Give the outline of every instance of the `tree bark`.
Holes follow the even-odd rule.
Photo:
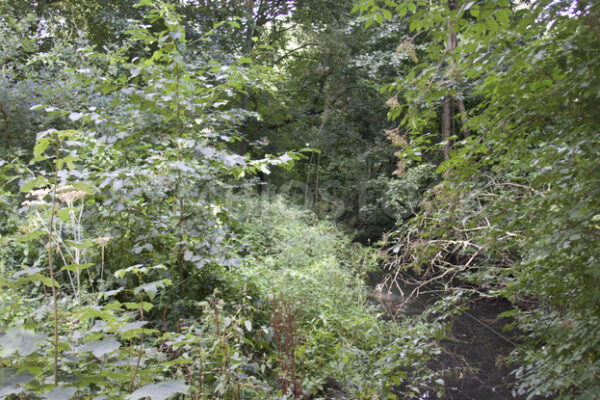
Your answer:
[[[466,125],[467,121],[467,115],[466,110],[463,99],[459,97],[458,102],[458,107],[460,114],[461,118],[461,122],[463,137],[465,138],[469,137],[470,134],[468,126]]]
[[[238,143],[238,147],[237,151],[239,155],[245,155],[248,151],[249,146],[248,133],[248,122],[246,118],[240,127],[241,140]],[[241,98],[241,109],[247,112],[249,105],[249,97],[248,93],[242,93]]]
[[[248,2],[248,7],[247,11],[248,23],[246,30],[243,47],[245,55],[248,54],[253,50],[255,43],[252,39],[255,33],[256,25],[255,17],[252,2]],[[247,116],[240,128],[241,139],[238,143],[238,147],[237,151],[239,155],[245,155],[248,151],[249,146],[248,121]],[[249,94],[247,90],[246,92],[242,93],[240,100],[241,104],[240,106],[242,110],[247,111],[249,108]]]
[[[318,130],[317,135],[315,146],[320,151],[321,143],[321,139],[325,136],[326,132],[326,127],[330,117],[332,101],[332,94],[330,88],[329,81],[330,77],[329,75],[325,77],[323,88],[324,96],[324,106],[321,118],[321,123]],[[320,157],[320,153],[317,153],[316,169],[315,180],[315,194],[313,206],[313,210],[317,213],[317,206],[319,190],[319,177]]]
[[[449,159],[450,144],[450,140],[452,128],[452,117],[453,119],[452,110],[452,96],[448,93],[444,98],[443,102],[442,125],[443,157],[444,161]],[[455,32],[453,32],[453,22],[448,22],[448,39],[446,43],[446,51],[452,58],[452,54],[457,45],[457,36]],[[455,1],[448,1],[448,7],[451,11],[456,9],[456,5]],[[449,64],[450,71],[454,66],[454,61],[451,57]]]
[[[450,142],[451,120],[451,106],[452,98],[449,94],[444,97],[443,105],[442,128],[443,153],[444,162],[449,159]]]

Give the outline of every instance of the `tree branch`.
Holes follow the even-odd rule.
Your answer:
[[[317,44],[312,42],[310,43],[306,43],[298,47],[287,52],[276,60],[273,64],[274,65],[278,64],[280,62],[295,52],[307,47],[310,46],[316,45]]]

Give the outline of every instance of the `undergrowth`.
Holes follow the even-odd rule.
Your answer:
[[[412,316],[392,322],[383,319],[379,310],[368,302],[363,272],[378,265],[375,250],[351,243],[350,238],[328,221],[315,223],[308,212],[292,207],[280,198],[259,198],[239,193],[228,198],[223,208],[236,208],[238,217],[230,229],[231,258],[239,257],[238,266],[213,266],[210,280],[191,279],[186,282],[186,295],[196,287],[212,291],[212,295],[187,298],[188,309],[175,323],[167,317],[173,310],[167,305],[170,293],[179,289],[164,275],[164,265],[118,265],[128,260],[127,254],[104,265],[100,252],[117,242],[91,241],[81,220],[67,218],[53,223],[70,234],[75,231],[87,244],[85,256],[88,263],[65,264],[57,257],[56,296],[50,295],[51,282],[37,267],[17,266],[16,257],[35,266],[44,263],[44,255],[33,252],[31,261],[21,239],[24,233],[14,229],[1,239],[8,247],[2,258],[2,284],[6,289],[0,297],[4,331],[0,345],[0,393],[8,399],[66,398],[89,399],[104,396],[113,399],[169,398],[179,393],[190,399],[314,398],[413,398],[429,390],[441,390],[444,382],[426,366],[440,351],[438,344],[445,334],[442,326]],[[56,251],[73,255],[80,244],[65,237],[55,241]],[[46,211],[24,214],[29,223],[44,224]],[[18,214],[11,214],[15,226],[24,225]],[[70,205],[74,216],[83,205]]]
[[[441,381],[424,364],[440,352],[437,343],[443,335],[442,326],[412,317],[392,323],[383,319],[378,309],[367,301],[367,288],[365,284],[365,270],[377,267],[375,250],[354,243],[330,222],[324,221],[314,223],[309,212],[291,206],[282,199],[246,197],[238,211],[240,220],[238,241],[248,249],[239,270],[232,271],[257,285],[259,292],[266,295],[279,294],[302,310],[297,319],[301,338],[296,354],[306,393],[320,393],[325,396],[324,390],[335,388],[356,398],[404,398],[440,385]]]

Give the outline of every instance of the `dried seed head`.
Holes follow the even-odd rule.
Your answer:
[[[57,195],[56,195],[59,200],[70,206],[76,201],[84,198],[87,194],[86,192],[77,190],[76,188],[71,185],[66,185],[57,188],[56,191]]]
[[[42,200],[27,200],[23,202],[20,204],[23,206],[35,207],[36,206],[46,206],[50,204]]]
[[[397,98],[397,96],[393,96],[386,101],[385,105],[392,109],[398,108],[400,104]]]
[[[31,191],[25,196],[28,198],[35,197],[39,200],[41,200],[49,193],[49,189],[45,188],[41,188],[43,189],[39,189]]]
[[[389,130],[385,130],[386,135],[391,142],[395,147],[398,147],[404,149],[408,144],[407,140],[405,135],[400,135],[398,130],[397,128],[395,129]]]
[[[414,47],[412,43],[412,40],[405,40],[398,45],[396,49],[396,54],[405,53],[409,55],[409,56],[415,63],[419,61]]]
[[[397,162],[397,168],[394,172],[393,170],[393,175],[398,176],[404,176],[406,171],[407,165],[405,161],[401,160]]]
[[[92,239],[92,241],[100,245],[100,246],[104,246],[114,237],[110,236],[106,236],[104,237],[100,237]]]

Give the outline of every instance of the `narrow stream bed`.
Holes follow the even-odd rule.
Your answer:
[[[442,352],[431,366],[434,370],[442,370],[446,388],[444,396],[440,398],[431,392],[424,395],[421,399],[456,400],[497,400],[520,399],[513,389],[514,378],[511,374],[511,369],[506,362],[506,358],[515,347],[515,335],[502,330],[508,321],[497,318],[499,314],[512,308],[508,301],[500,299],[479,299],[471,302],[466,310],[451,319],[451,339],[441,342]],[[434,294],[421,295],[406,303],[402,294],[408,295],[414,288],[397,281],[398,287],[387,285],[380,291],[385,275],[384,270],[369,273],[370,284],[372,288],[369,298],[373,303],[379,304],[391,320],[401,318],[405,315],[419,314],[440,298]]]

